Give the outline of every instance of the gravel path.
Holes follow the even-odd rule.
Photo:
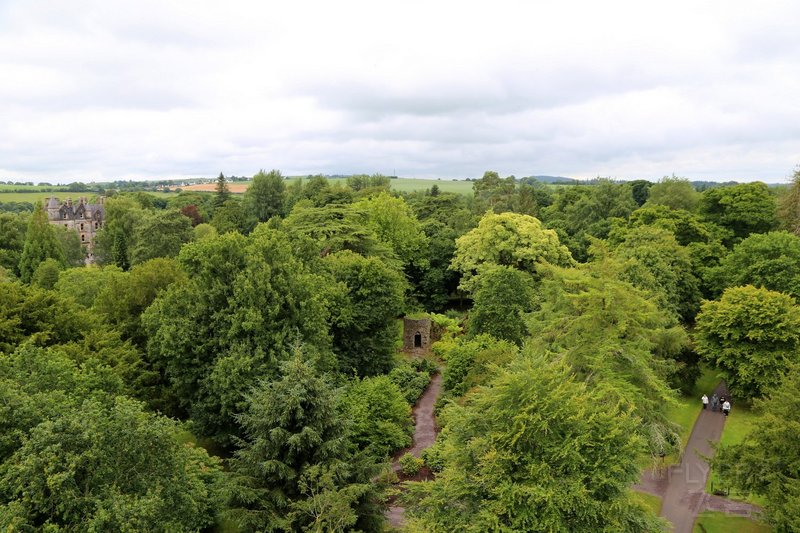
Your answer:
[[[435,423],[434,408],[440,392],[442,379],[438,372],[432,379],[428,387],[418,401],[412,412],[415,422],[415,428],[411,447],[396,454],[393,460],[392,467],[394,471],[400,471],[399,458],[407,452],[419,458],[423,450],[434,444],[438,430]],[[404,508],[398,505],[391,505],[385,515],[391,527],[400,528],[405,525]]]

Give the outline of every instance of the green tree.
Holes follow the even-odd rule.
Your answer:
[[[363,210],[366,214],[366,225],[374,231],[380,240],[391,246],[395,253],[405,265],[415,264],[423,267],[428,245],[428,239],[415,215],[407,203],[401,198],[394,198],[386,192],[382,192],[378,195],[361,200],[354,204],[354,208]]]
[[[86,259],[86,250],[82,244],[79,236],[77,232],[71,229],[58,226],[54,226],[56,236],[59,241],[64,252],[65,262],[65,266],[84,266]]]
[[[646,202],[649,197],[649,190],[653,185],[650,181],[644,180],[634,180],[630,182],[632,195],[635,202],[640,207]]]
[[[697,206],[701,196],[695,189],[688,179],[674,176],[670,177],[665,177],[655,184],[649,189],[649,197],[645,205],[647,207],[652,207],[658,205],[666,206],[672,209],[683,210],[691,212],[695,210]]]
[[[140,264],[150,259],[161,257],[173,257],[177,256],[183,244],[191,241],[193,237],[193,232],[190,220],[177,211],[147,212],[135,224],[132,244],[129,249],[130,265]]]
[[[764,233],[776,229],[778,225],[776,200],[771,194],[766,184],[759,182],[755,182],[709,189],[703,192],[699,206],[699,211],[706,219],[719,225],[731,231],[734,237],[726,241],[726,245],[731,245],[745,238],[752,233]]]
[[[19,450],[0,466],[0,491],[3,495],[0,511],[0,527],[23,530],[40,528],[70,531],[194,531],[212,525],[218,508],[217,485],[221,472],[220,465],[199,448],[190,448],[178,443],[175,423],[165,418],[145,412],[137,402],[119,396],[111,405],[88,399],[79,407],[54,420],[44,421],[34,428]]]
[[[365,258],[350,251],[341,251],[324,257],[323,263],[333,280],[341,285],[342,289],[337,304],[333,306],[331,331],[334,350],[338,357],[340,369],[347,374],[355,372],[362,377],[388,372],[392,367],[395,350],[396,320],[403,310],[405,289],[407,285],[401,273],[376,258]]]
[[[55,230],[49,223],[47,214],[40,204],[35,209],[29,220],[22,252],[18,268],[22,280],[29,283],[38,265],[50,257],[60,264],[64,265],[66,260],[63,249],[56,235]]]
[[[481,178],[473,182],[473,192],[476,198],[484,209],[489,209],[496,213],[499,213],[513,210],[515,197],[516,184],[516,180],[513,176],[503,179],[500,178],[498,173],[494,171],[486,171]]]
[[[723,373],[731,393],[740,399],[760,398],[778,385],[782,376],[792,364],[800,362],[800,310],[791,296],[751,286],[728,288],[719,301],[708,301],[704,303],[698,316],[694,338],[697,352],[717,367]]]
[[[129,247],[132,243],[134,228],[138,220],[142,217],[144,212],[140,203],[130,196],[119,196],[107,200],[104,205],[106,216],[103,228],[97,234],[95,246],[95,255],[101,264],[113,264],[127,271],[130,265],[130,258]]]
[[[469,315],[469,332],[473,335],[486,334],[521,345],[528,334],[523,314],[532,311],[538,302],[534,288],[534,280],[530,274],[507,266],[497,266],[485,270],[475,278],[477,288],[473,297],[474,303]]]
[[[231,461],[234,478],[234,488],[230,503],[230,516],[246,531],[322,531],[339,532],[360,530],[365,532],[382,531],[383,519],[381,504],[383,486],[372,481],[380,468],[368,454],[354,452],[348,436],[346,420],[337,405],[337,399],[331,386],[321,377],[313,366],[297,355],[282,365],[282,379],[275,381],[263,381],[247,395],[246,411],[237,418],[245,435]]]
[[[412,441],[413,422],[411,416],[411,409],[399,388],[388,376],[383,375],[352,381],[345,389],[342,400],[345,411],[352,421],[351,432],[351,440],[361,448],[380,458],[386,457],[397,450],[410,446]]]
[[[497,368],[504,366],[512,360],[517,359],[519,350],[517,346],[507,341],[501,341],[487,334],[482,334],[470,338],[464,337],[434,343],[434,353],[446,362],[443,374],[443,385],[446,391],[452,396],[462,396],[475,387],[486,384]]]
[[[0,266],[11,273],[17,274],[19,271],[20,257],[24,248],[26,228],[27,226],[24,216],[19,214],[5,213],[0,213]]]
[[[545,275],[541,287],[541,308],[529,318],[528,329],[531,334],[527,344],[534,350],[564,361],[572,367],[577,376],[607,395],[607,401],[614,404],[621,403],[634,407],[633,413],[641,420],[639,431],[647,440],[652,458],[675,450],[679,443],[676,428],[667,418],[667,409],[674,401],[674,394],[667,381],[677,366],[675,360],[688,344],[686,333],[669,314],[661,310],[641,291],[620,279],[622,265],[610,258],[599,258],[592,264],[571,269],[548,267],[541,272]]]
[[[721,260],[720,265],[711,272],[717,294],[721,294],[726,287],[751,285],[789,294],[796,298],[800,298],[800,237],[784,231],[763,234],[753,234],[734,246],[733,250]]]
[[[624,263],[622,278],[637,287],[651,294],[658,303],[660,308],[687,322],[691,322],[699,309],[701,297],[699,281],[694,273],[691,258],[687,249],[679,244],[669,231],[652,227],[642,226],[628,231],[620,244],[613,250],[613,255]]]
[[[780,228],[800,236],[800,168],[794,172],[792,179],[792,183],[779,195],[778,200],[777,214],[780,222]]]
[[[230,191],[225,177],[221,171],[216,181],[215,189],[215,193],[213,202],[213,206],[216,208],[223,206],[230,198]]]
[[[252,183],[244,194],[243,205],[246,216],[257,223],[266,221],[275,216],[281,216],[285,215],[286,197],[286,191],[283,177],[279,171],[272,169],[268,174],[261,170],[253,176]]]
[[[205,223],[201,223],[194,227],[193,234],[193,240],[199,240],[207,238],[211,238],[216,237],[218,233],[216,228],[209,224]]]
[[[723,481],[742,491],[760,496],[766,500],[765,511],[767,522],[780,532],[800,531],[800,449],[797,445],[800,440],[800,367],[794,365],[786,374],[779,386],[768,393],[768,397],[755,403],[759,415],[750,431],[739,444],[718,449],[712,466],[720,475]]]
[[[54,288],[62,297],[71,299],[78,307],[87,309],[93,307],[98,296],[104,289],[121,283],[118,279],[127,277],[120,268],[114,265],[102,267],[95,265],[89,265],[79,268],[72,268],[61,272]]]
[[[214,213],[210,223],[217,231],[220,234],[231,232],[238,232],[244,234],[248,232],[251,226],[248,222],[241,201],[236,199],[232,199],[225,202],[222,206],[215,208]]]
[[[289,358],[292,344],[301,341],[318,360],[319,367],[329,369],[333,367],[328,330],[329,308],[332,288],[329,279],[315,272],[323,269],[313,261],[316,255],[301,256],[302,243],[281,232],[261,225],[248,237],[233,233],[188,244],[181,251],[178,261],[188,277],[187,282],[171,284],[140,317],[147,337],[147,359],[150,366],[164,377],[163,390],[180,409],[179,414],[189,414],[201,434],[215,438],[220,444],[229,445],[237,429],[234,417],[245,408],[244,394],[260,379],[269,379],[275,376],[279,362]]]
[[[443,452],[444,468],[432,482],[410,484],[410,495],[413,505],[407,508],[410,530],[438,532],[533,531],[662,531],[662,523],[634,502],[629,486],[640,477],[636,459],[646,444],[636,431],[639,421],[625,405],[606,401],[603,394],[576,380],[569,366],[534,357],[524,357],[500,372],[490,385],[474,393],[463,406],[454,404],[447,408]]]
[[[546,262],[558,265],[568,265],[574,263],[567,248],[561,244],[555,232],[544,228],[539,220],[530,216],[511,213],[496,214],[487,212],[476,228],[456,240],[456,250],[451,265],[453,269],[462,272],[461,289],[472,293],[476,288],[475,277],[485,268],[496,265],[509,266],[531,274],[536,273],[539,263]]]
[[[59,278],[59,273],[61,272],[62,266],[59,262],[52,258],[48,258],[38,265],[32,276],[31,283],[39,287],[46,289],[53,289]]]

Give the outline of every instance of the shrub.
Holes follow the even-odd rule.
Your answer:
[[[389,379],[398,387],[409,405],[414,405],[422,394],[430,381],[430,375],[426,372],[415,369],[409,362],[404,362],[396,366],[388,375]]]
[[[362,449],[367,449],[376,456],[387,456],[396,450],[409,446],[412,442],[413,426],[411,416],[411,410],[400,389],[389,377],[384,375],[354,381],[346,388],[343,398],[344,407],[353,420],[352,431],[353,441]]]
[[[411,453],[406,453],[399,459],[399,463],[403,474],[411,476],[416,475],[424,465],[425,461],[410,454]]]

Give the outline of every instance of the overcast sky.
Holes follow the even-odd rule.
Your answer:
[[[278,168],[286,175],[380,173],[409,177],[478,178],[488,169],[519,177],[536,174],[654,180],[672,173],[692,179],[787,181],[800,159],[800,2],[744,1],[497,1],[468,2],[232,1],[0,0],[0,179],[94,180],[254,174],[259,168]]]

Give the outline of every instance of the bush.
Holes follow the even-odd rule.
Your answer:
[[[426,463],[423,459],[415,457],[409,453],[406,453],[399,459],[399,463],[403,474],[411,476],[416,475],[424,465]]]
[[[400,389],[389,377],[384,375],[351,382],[344,392],[343,401],[345,409],[353,420],[352,431],[353,440],[361,449],[365,449],[379,457],[387,456],[394,451],[411,445],[413,426],[411,415],[411,410]]]
[[[432,446],[424,450],[421,454],[425,464],[434,472],[440,472],[444,467],[444,460],[439,439],[437,442]]]
[[[414,405],[422,394],[430,381],[430,377],[427,372],[418,370],[414,368],[413,364],[405,361],[398,365],[388,374],[388,378],[398,387],[409,405]]]

